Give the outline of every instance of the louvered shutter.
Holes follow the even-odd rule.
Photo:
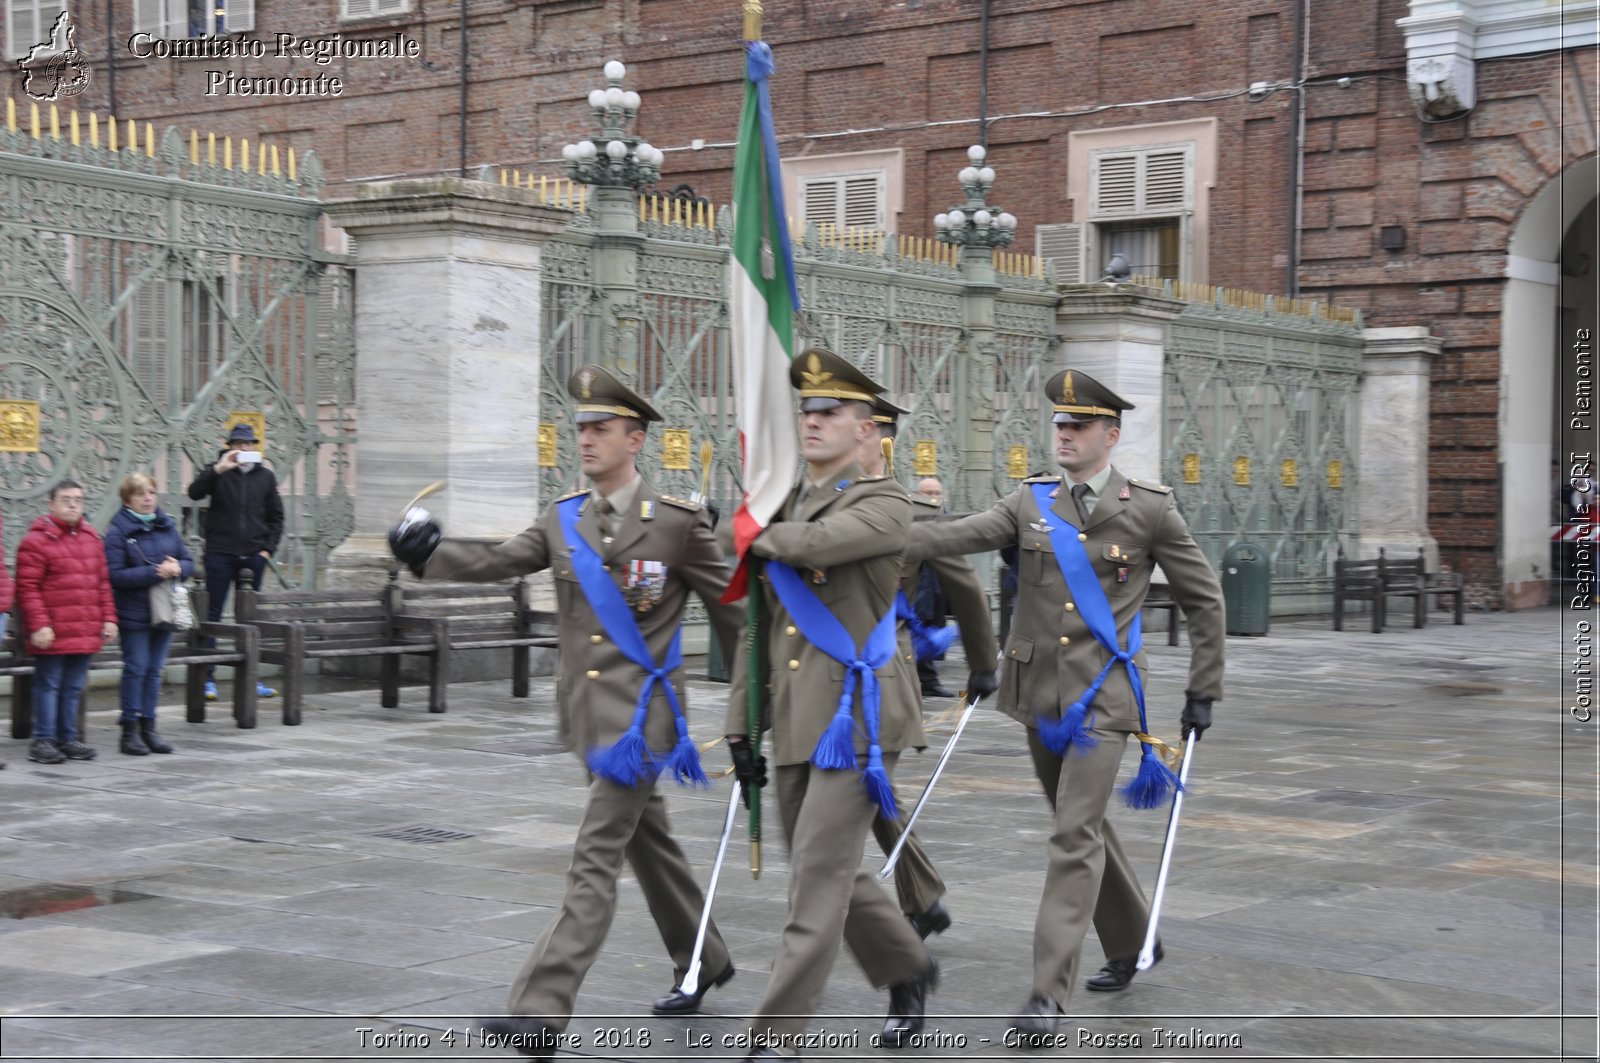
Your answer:
[[[1084,225],[1077,223],[1061,223],[1035,226],[1036,256],[1052,264],[1056,281],[1060,284],[1084,283]]]
[[[1097,160],[1094,200],[1094,209],[1097,215],[1130,214],[1138,210],[1138,157],[1133,155],[1103,157]]]
[[[844,179],[844,201],[843,224],[849,228],[865,228],[878,230],[883,228],[882,205],[882,182],[880,174],[850,176]]]
[[[817,226],[838,224],[839,206],[839,181],[833,177],[804,182],[802,194],[803,208],[803,216],[806,222]]]
[[[218,6],[226,11],[222,17],[224,33],[237,33],[252,30],[255,24],[254,0],[227,0]]]
[[[166,0],[135,0],[134,9],[134,31],[165,37],[167,20]]]
[[[31,2],[17,3],[8,4],[8,56],[14,58],[25,58],[32,48],[39,43],[42,36],[38,31],[35,15],[35,10]]]
[[[135,294],[132,303],[132,333],[131,358],[134,375],[155,402],[164,403],[167,397],[168,375],[166,281],[158,275],[147,279]]]
[[[1187,187],[1188,153],[1184,151],[1149,152],[1144,158],[1144,174],[1142,211],[1146,213],[1183,211],[1188,205]]]

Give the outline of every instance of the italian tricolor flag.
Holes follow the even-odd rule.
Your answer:
[[[799,306],[768,85],[773,69],[771,48],[763,41],[748,41],[746,87],[734,172],[734,222],[729,299],[735,399],[744,458],[744,498],[734,517],[734,535],[739,564],[723,601],[735,601],[747,592],[748,546],[775,517],[792,484],[798,459],[796,415],[788,375],[794,353],[793,318]]]

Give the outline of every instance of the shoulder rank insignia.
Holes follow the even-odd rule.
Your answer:
[[[1060,479],[1059,475],[1053,474],[1046,472],[1040,472],[1027,477],[1024,481],[1025,483],[1044,482],[1056,482]]]
[[[934,501],[921,495],[913,494],[911,498],[914,504],[920,506],[936,510],[940,509],[940,503]]]
[[[694,512],[702,508],[701,504],[693,501],[672,496],[662,495],[659,500],[674,507]],[[644,519],[651,519],[647,517]]]
[[[1128,483],[1154,493],[1170,494],[1172,489],[1169,485],[1145,483],[1135,479],[1129,478]]]
[[[889,477],[881,475],[863,475],[856,481],[861,483],[878,482],[886,480]],[[846,485],[849,484],[847,480]]]
[[[569,493],[560,497],[555,501],[559,502],[572,498],[591,494],[590,489],[580,489]]]

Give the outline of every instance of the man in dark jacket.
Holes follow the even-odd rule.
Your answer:
[[[259,591],[267,560],[277,551],[283,532],[284,512],[275,475],[262,461],[254,428],[243,422],[230,429],[226,447],[215,464],[202,468],[187,489],[191,500],[210,499],[205,528],[204,563],[208,603],[207,620],[221,621],[230,588],[237,579],[248,577],[253,588]],[[213,668],[205,684],[206,699],[217,699]],[[275,697],[276,689],[258,684],[258,697]]]

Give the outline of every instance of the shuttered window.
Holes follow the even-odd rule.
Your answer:
[[[882,171],[867,172],[805,179],[801,184],[802,214],[808,224],[880,230],[884,228],[884,195],[885,177]]]
[[[1059,284],[1075,284],[1085,281],[1084,254],[1084,225],[1076,223],[1041,224],[1035,227],[1036,255],[1048,263],[1053,269],[1055,281]]]
[[[1093,165],[1092,213],[1095,219],[1181,213],[1191,208],[1191,190],[1192,150],[1186,146],[1154,148],[1125,152],[1105,153],[1096,156]]]
[[[134,31],[162,38],[194,38],[249,31],[255,28],[255,0],[134,0]]]
[[[14,59],[26,58],[35,46],[52,44],[51,35],[56,20],[63,10],[63,0],[6,0],[6,36],[8,57]],[[38,55],[47,54],[48,49]],[[84,43],[79,40],[80,49]]]
[[[412,6],[410,0],[341,0],[341,19],[356,19],[383,16],[408,12]]]

